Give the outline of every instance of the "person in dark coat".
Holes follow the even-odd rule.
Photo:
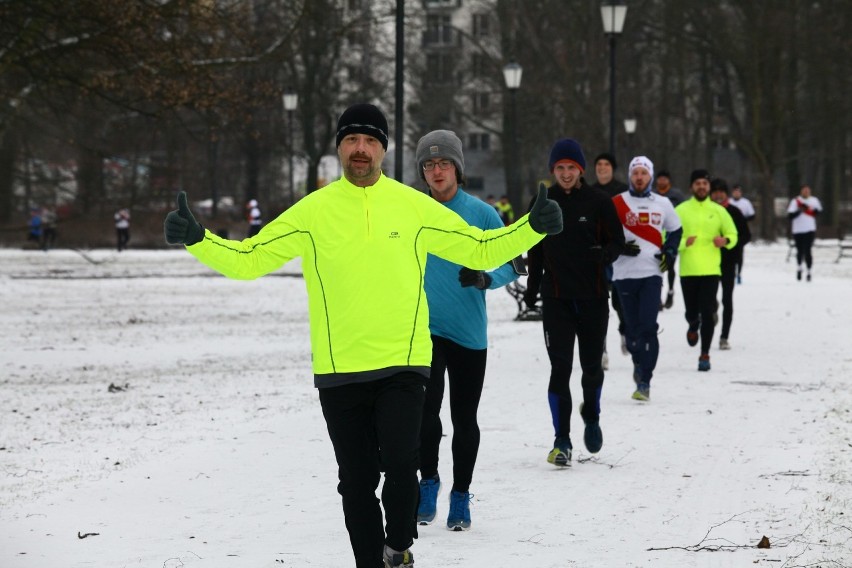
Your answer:
[[[737,271],[744,245],[751,241],[751,235],[747,220],[739,208],[729,202],[729,189],[726,180],[720,178],[716,178],[711,181],[711,199],[725,208],[733,220],[738,234],[737,244],[731,249],[721,248],[721,280],[723,313],[722,318],[722,327],[719,344],[719,350],[730,350],[730,345],[728,340],[733,317],[733,296],[737,275]]]
[[[559,236],[546,237],[528,252],[529,274],[524,300],[528,307],[535,307],[539,291],[542,299],[543,328],[548,355],[551,363],[548,397],[555,434],[553,448],[546,457],[549,463],[562,467],[570,465],[573,446],[570,439],[570,425],[573,403],[569,382],[572,373],[575,337],[578,344],[581,369],[582,402],[580,412],[585,425],[584,440],[587,450],[594,454],[601,449],[603,439],[599,423],[601,391],[604,379],[602,357],[609,316],[608,289],[605,269],[624,249],[624,236],[612,199],[603,191],[589,186],[582,177],[586,166],[582,148],[577,141],[567,138],[556,142],[551,151],[548,165],[555,181],[547,191],[547,197],[559,204],[563,217],[563,231]]]
[[[628,189],[628,185],[616,179],[613,174],[617,168],[617,164],[615,156],[607,152],[598,155],[594,160],[596,181],[592,187],[603,191],[612,198]],[[615,311],[619,322],[618,329],[621,340],[621,350],[624,355],[628,354],[626,340],[624,320],[619,297],[615,293],[611,293],[611,300],[612,306]],[[612,276],[613,272],[612,265],[607,265],[606,272],[609,291],[612,292]],[[604,349],[603,364],[605,371],[608,367],[608,356],[605,344]]]

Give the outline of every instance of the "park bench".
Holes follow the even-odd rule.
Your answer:
[[[518,312],[514,321],[541,321],[542,315],[540,304],[533,308],[527,307],[523,300],[524,293],[526,292],[526,286],[520,283],[517,280],[512,282],[505,287],[507,291],[515,300],[518,306]],[[540,295],[539,300],[540,303]]]

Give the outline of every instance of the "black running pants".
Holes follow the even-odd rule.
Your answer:
[[[480,432],[477,420],[477,414],[483,388],[487,355],[487,349],[479,350],[469,349],[443,337],[432,335],[433,351],[430,376],[426,383],[426,392],[421,430],[420,458],[422,479],[433,477],[438,473],[439,447],[443,432],[440,415],[445,385],[445,372],[449,383],[450,414],[453,427],[452,447],[453,465],[453,491],[468,492],[480,444]]]
[[[812,255],[812,249],[815,239],[816,232],[797,233],[793,234],[794,241],[796,249],[797,264],[800,268],[803,262],[804,262],[808,270],[810,270],[813,262]]]
[[[690,328],[700,329],[700,336],[701,354],[709,353],[713,337],[715,325],[714,317],[717,309],[717,295],[720,276],[693,276],[681,277],[681,285],[685,310],[685,316]]]
[[[548,398],[556,437],[568,438],[570,434],[570,422],[573,403],[569,383],[573,367],[575,336],[579,350],[579,358],[582,371],[581,384],[585,406],[584,411],[588,418],[596,418],[600,412],[600,399],[604,376],[602,365],[603,348],[607,330],[609,314],[609,303],[607,297],[576,300],[544,297],[543,302],[543,328],[546,346],[551,365],[551,371],[548,389]]]
[[[338,465],[338,491],[342,497],[344,516],[357,568],[380,568],[383,564],[382,556],[384,545],[402,551],[410,547],[416,537],[416,509],[419,498],[419,486],[417,476],[421,416],[424,398],[424,376],[411,372],[403,372],[380,380],[319,389],[320,402]],[[380,481],[380,471],[385,471],[385,481],[380,495],[386,521],[384,528],[381,507],[375,493]]]

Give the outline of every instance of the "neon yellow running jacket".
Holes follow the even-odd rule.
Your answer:
[[[721,275],[721,250],[712,243],[715,236],[726,236],[730,240],[725,247],[730,250],[737,244],[738,234],[736,227],[729,213],[720,205],[708,198],[700,202],[693,197],[679,204],[675,210],[681,221],[683,233],[679,246],[679,273],[680,277]],[[685,245],[690,236],[697,237],[691,246]]]
[[[432,353],[427,302],[423,286],[427,252],[472,269],[487,270],[500,266],[533,246],[545,236],[531,229],[526,215],[510,226],[485,231],[468,225],[460,216],[427,195],[382,175],[375,185],[361,188],[342,178],[304,197],[255,235],[242,241],[224,240],[206,229],[203,241],[187,247],[189,252],[205,265],[232,279],[254,279],[278,269],[292,258],[302,256],[302,268],[309,297],[310,330],[315,387],[326,387],[377,379],[408,370],[428,376]]]

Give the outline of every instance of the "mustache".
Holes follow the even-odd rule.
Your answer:
[[[360,159],[369,160],[371,159],[369,155],[362,153],[356,153],[358,152],[351,154],[349,157],[350,160],[355,159]]]

